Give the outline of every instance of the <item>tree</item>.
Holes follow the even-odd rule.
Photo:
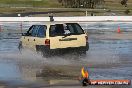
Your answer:
[[[128,15],[130,12],[130,10],[128,8],[127,11],[126,9],[124,13]]]
[[[123,6],[124,4],[126,8],[127,6],[127,1],[129,0],[122,0],[121,3]]]

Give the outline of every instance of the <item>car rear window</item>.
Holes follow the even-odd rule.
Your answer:
[[[77,35],[80,34],[84,34],[84,31],[79,24],[75,23],[67,23],[67,27],[68,29],[71,33],[71,34],[75,35],[73,34]]]
[[[50,28],[50,35],[51,37],[56,36],[62,36],[67,34],[70,35],[75,35],[84,34],[84,32],[80,25],[76,23],[67,23],[65,24],[61,24],[51,25]]]

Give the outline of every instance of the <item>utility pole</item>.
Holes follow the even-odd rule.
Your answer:
[[[86,16],[88,16],[88,12],[86,8]]]
[[[0,26],[0,32],[2,32],[1,25]]]
[[[22,34],[22,20],[20,24],[20,30]],[[21,17],[21,14],[18,14],[18,17]]]
[[[22,34],[22,21],[20,24],[20,29]]]

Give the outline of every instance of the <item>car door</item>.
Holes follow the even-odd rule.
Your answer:
[[[34,26],[31,31],[31,35],[28,39],[29,43],[29,48],[33,50],[34,50],[34,48],[35,42],[34,44],[35,40],[36,36],[37,38],[38,26],[39,25],[34,25]]]
[[[60,38],[61,40],[62,36],[61,34],[57,34],[57,30],[56,32],[57,28],[56,26],[58,25],[50,25],[49,31],[50,43],[50,49],[57,49],[61,48],[61,44],[59,40]]]
[[[47,26],[45,25],[36,25],[36,36],[34,37],[32,37],[32,47],[35,51],[36,50],[36,46],[39,45],[44,45],[45,38],[46,36],[46,32]]]
[[[27,32],[23,34],[21,39],[23,47],[25,48],[29,48],[29,42],[31,35],[31,33],[34,27],[34,25],[32,25]]]

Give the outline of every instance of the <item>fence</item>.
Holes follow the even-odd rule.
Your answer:
[[[77,17],[54,17],[54,21],[61,22],[61,21],[64,22],[106,22],[104,21],[109,22],[131,22],[132,20],[132,16],[81,16]],[[38,22],[47,21],[45,22],[50,21],[50,18],[48,17],[0,17],[0,22],[16,22],[27,21]]]

